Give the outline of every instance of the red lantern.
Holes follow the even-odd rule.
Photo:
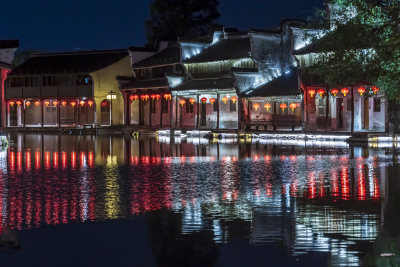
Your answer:
[[[91,108],[92,107],[94,103],[91,99],[90,101],[89,99],[88,104]]]
[[[365,92],[365,88],[364,87],[360,87],[359,86],[358,91],[360,94],[361,97]]]
[[[141,99],[144,101],[147,101],[149,99],[149,95],[145,94],[147,95],[141,95]]]
[[[58,101],[53,101],[53,105],[56,106],[58,105]]]
[[[16,101],[16,103],[19,107],[22,103],[21,101]]]
[[[130,98],[131,101],[134,101],[139,99],[139,96],[137,95],[131,95]]]
[[[179,103],[181,104],[182,108],[183,106],[186,102],[186,101],[182,99],[182,100],[179,101]]]
[[[214,104],[216,101],[216,99],[214,98],[210,98],[209,102],[212,104]]]
[[[46,107],[49,106],[50,102],[51,101],[45,101],[44,103]]]
[[[189,101],[192,105],[197,101],[193,98],[190,98]]]
[[[374,86],[372,86],[372,90],[376,96],[377,92],[378,94],[380,90],[378,87]]]
[[[14,101],[10,101],[9,103],[11,107],[13,107],[15,103]]]
[[[80,104],[82,108],[85,104],[85,101],[81,100],[83,101],[80,101]]]
[[[156,94],[156,100],[158,101],[161,97],[161,95],[160,94]]]
[[[223,97],[222,100],[225,104],[227,103],[228,99],[227,97]]]
[[[253,108],[257,111],[260,106],[258,103],[254,103],[253,106]]]
[[[341,93],[345,96],[349,93],[349,89],[345,88],[342,88],[344,89],[341,89]]]
[[[268,112],[271,107],[271,105],[272,104],[268,103],[264,105],[264,107]]]
[[[296,103],[292,103],[288,106],[292,109],[293,112],[294,110],[297,106]]]
[[[280,106],[280,107],[282,110],[283,111],[287,108],[287,104],[286,103],[282,103]]]
[[[64,108],[67,104],[67,102],[66,101],[62,101],[61,104]]]
[[[35,101],[35,103],[34,103],[37,108],[40,104],[40,102],[39,101]]]
[[[334,96],[336,96],[338,94],[339,90],[334,88],[334,89],[331,90],[331,94]]]
[[[316,91],[314,89],[310,89],[309,91],[308,89],[308,93],[312,99],[315,95],[316,93]]]
[[[325,91],[324,89],[319,89],[317,92],[320,96],[321,97],[324,95]]]
[[[232,102],[235,104],[237,100],[237,98],[238,97],[234,96],[232,97],[231,98]]]
[[[26,101],[25,104],[28,108],[31,104],[31,102],[30,101]]]
[[[164,94],[164,98],[167,100],[171,100],[172,98],[171,94]]]
[[[204,103],[207,101],[207,98],[203,97],[202,99],[201,97],[201,102]]]
[[[150,96],[153,101],[155,101],[153,100],[157,97],[155,96],[157,95],[153,94]]]
[[[75,107],[76,103],[77,102],[73,101],[69,103],[71,104],[70,105],[73,107]]]

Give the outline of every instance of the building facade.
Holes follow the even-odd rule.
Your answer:
[[[177,43],[165,42],[160,42],[156,51],[133,47],[130,48],[130,52],[133,72],[133,76],[129,77],[117,77],[120,84],[120,89],[124,96],[125,102],[126,125],[133,129],[138,128],[156,129],[171,128],[171,123],[172,109],[171,94],[166,75],[183,75],[184,71],[180,63],[180,50]]]
[[[107,127],[124,125],[124,99],[118,88],[117,75],[127,75],[131,74],[129,54],[127,50],[109,50],[105,51],[95,51],[81,52],[36,54],[32,56],[25,62],[11,71],[7,80],[5,93],[6,107],[6,126],[19,128],[68,127],[78,128],[85,127]]]

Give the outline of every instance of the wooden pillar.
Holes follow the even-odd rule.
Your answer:
[[[326,92],[326,117],[325,115],[326,119],[326,132],[328,132],[329,126],[329,93],[327,89]]]
[[[217,93],[217,108],[218,106],[217,113],[217,129],[221,128],[220,127],[220,95],[221,94]]]
[[[199,127],[199,123],[200,111],[200,96],[201,95],[197,94],[197,103],[196,118],[196,129],[200,128]]]
[[[44,125],[44,99],[41,99],[41,126],[43,129]],[[24,123],[25,121],[25,114],[24,115]],[[24,108],[24,113],[25,113],[25,109]]]
[[[243,107],[243,102],[242,104],[243,99],[238,95],[237,106],[238,104],[238,110],[237,108],[238,116],[238,130],[242,130],[242,123]]]
[[[351,91],[351,133],[355,132],[354,131],[355,114],[354,113],[354,96],[353,85],[350,87]]]
[[[160,128],[162,128],[163,122],[163,116],[162,103],[163,99],[162,96],[160,100],[157,100],[157,105],[158,103],[160,103],[159,107],[160,119]],[[156,110],[157,108],[158,105],[156,106]],[[160,94],[161,96],[163,95],[161,94]]]
[[[57,124],[59,128],[61,126],[60,121],[60,111],[61,99],[59,98],[57,98],[57,103],[58,103],[56,107],[57,109]]]

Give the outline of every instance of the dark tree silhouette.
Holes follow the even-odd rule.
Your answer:
[[[218,26],[216,21],[220,16],[218,10],[219,0],[154,0],[150,5],[150,19],[144,23],[145,25],[147,33],[147,45],[152,46],[159,40],[176,41],[178,37],[187,38],[206,35],[211,28]]]

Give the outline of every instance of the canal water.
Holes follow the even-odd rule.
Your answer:
[[[218,140],[144,137],[100,136],[28,135],[11,135],[12,143],[0,153],[0,266],[390,266],[398,266],[400,262],[400,185],[399,150],[397,146],[373,145],[366,147],[350,147],[347,143],[258,140]]]

